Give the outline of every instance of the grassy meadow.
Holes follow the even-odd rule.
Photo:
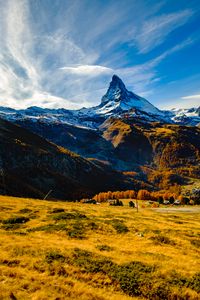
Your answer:
[[[123,207],[108,206],[106,203],[98,205],[76,203],[56,202],[0,196],[0,299],[37,300],[51,299],[58,300],[64,299],[113,300],[144,299],[178,299],[183,300],[187,299],[196,300],[200,298],[200,213],[195,212],[195,206],[190,212],[174,211],[164,208],[162,212],[156,209],[140,208],[138,214],[135,208],[129,208],[126,202]]]

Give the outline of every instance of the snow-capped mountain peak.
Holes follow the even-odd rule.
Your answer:
[[[120,112],[127,111],[131,109],[137,109],[144,112],[156,115],[162,115],[162,112],[155,107],[145,99],[128,90],[123,82],[117,75],[113,75],[112,80],[106,93],[102,98],[101,103],[98,108],[96,112],[100,114],[102,114],[114,112]]]
[[[128,97],[127,92],[128,92],[123,82],[117,75],[113,75],[112,80],[110,83],[109,87],[105,95],[102,97],[101,104],[105,105],[108,101],[112,101],[118,102],[124,100]]]

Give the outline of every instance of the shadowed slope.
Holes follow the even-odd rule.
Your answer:
[[[21,127],[0,119],[0,166],[4,174],[0,179],[0,188],[2,192],[13,195],[39,197],[43,197],[49,190],[53,190],[51,197],[65,199],[77,199],[81,197],[91,195],[98,191],[112,189],[125,186],[124,181],[124,177],[118,173],[111,170],[102,163],[95,164],[95,161],[89,161],[68,150],[51,143]]]

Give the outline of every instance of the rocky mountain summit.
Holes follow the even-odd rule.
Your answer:
[[[112,80],[106,93],[102,98],[101,103],[97,109],[96,108],[96,113],[103,114],[107,114],[111,115],[118,114],[129,111],[133,109],[142,111],[148,113],[152,115],[163,116],[164,114],[154,106],[145,99],[127,90],[124,83],[123,82],[118,76],[114,75],[113,74]]]

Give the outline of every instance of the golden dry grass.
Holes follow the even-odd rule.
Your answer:
[[[124,138],[130,134],[132,130],[130,125],[125,123],[122,121],[118,119],[119,120],[115,120],[107,130],[103,133],[103,137],[107,140],[111,141],[114,147],[117,147],[120,143],[124,141]]]
[[[169,136],[175,133],[172,129],[164,127],[159,127],[161,128],[157,128],[155,132],[158,136],[159,135]]]
[[[113,207],[106,204],[98,205],[47,201],[0,196],[0,299],[14,299],[13,296],[20,300],[25,299],[41,300],[48,299],[68,299],[119,300],[138,299],[127,295],[120,289],[119,285],[113,282],[110,276],[101,272],[91,273],[83,270],[69,259],[73,254],[75,248],[90,251],[93,255],[106,257],[118,265],[137,261],[156,266],[156,271],[159,277],[168,280],[175,271],[185,278],[190,278],[200,270],[199,250],[200,224],[200,213],[194,213],[168,212],[162,213],[152,209],[140,209],[139,213],[126,205],[122,207]],[[66,213],[79,214],[78,220],[61,219],[55,220],[55,216],[62,216],[62,213],[50,213],[56,208],[62,208]],[[180,292],[183,298],[173,298],[176,299],[199,299],[198,292],[187,287],[183,287]],[[16,226],[11,224],[11,229],[4,220],[20,216],[28,217],[29,221]],[[47,261],[48,253],[58,253],[67,260],[63,261],[59,259],[52,262]],[[129,232],[119,233],[113,225],[116,221],[128,228]],[[163,236],[169,239],[167,243],[156,243],[154,237]],[[72,235],[61,226],[68,226],[72,231]],[[172,289],[175,294],[178,287],[172,285]],[[80,214],[84,214],[88,218],[82,219]]]

